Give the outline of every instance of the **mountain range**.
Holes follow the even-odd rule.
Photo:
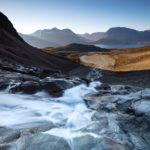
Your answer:
[[[99,38],[100,39],[95,42],[95,43],[100,44],[128,44],[145,43],[150,43],[150,30],[144,31],[138,31],[133,29],[122,27],[115,27],[110,29]]]
[[[62,30],[55,28],[50,29],[38,30],[31,34],[26,35],[20,33],[20,35],[26,42],[35,47],[41,48],[48,47],[54,47],[63,46],[74,43],[85,44],[103,44],[107,45],[120,44],[131,44],[146,43],[150,43],[150,30],[142,31],[138,31],[133,29],[122,27],[113,27],[115,28],[110,28],[108,31],[104,32],[97,32],[90,34],[87,33],[83,34],[77,34],[72,31],[69,29],[62,29]]]
[[[29,44],[35,47],[41,48],[46,47],[57,47],[61,45],[54,43],[50,41],[45,40],[41,38],[40,38],[30,35],[19,33],[20,36]]]
[[[49,41],[58,45],[62,46],[67,45],[73,43],[80,43],[84,44],[82,43],[86,44],[86,42],[81,38],[69,29],[65,29],[61,30],[56,28],[54,28],[50,29],[38,30],[37,31],[31,34],[34,37],[39,38],[43,40]]]

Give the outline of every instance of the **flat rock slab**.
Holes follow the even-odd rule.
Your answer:
[[[47,134],[43,134],[39,133],[40,134],[36,134],[24,136],[17,140],[15,144],[16,148],[17,149],[13,149],[13,145],[11,150],[71,150],[71,149],[67,141],[63,138]]]
[[[6,127],[0,127],[0,144],[5,143],[11,142],[19,138],[20,136],[20,132],[16,130],[11,129]]]

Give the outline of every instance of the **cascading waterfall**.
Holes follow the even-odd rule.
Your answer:
[[[74,149],[71,140],[72,137],[80,135],[80,129],[81,129],[91,123],[91,115],[95,112],[87,108],[84,102],[83,97],[84,95],[89,93],[92,92],[96,92],[96,91],[95,87],[101,84],[100,82],[91,82],[88,86],[84,84],[79,85],[70,89],[67,89],[64,93],[62,97],[56,98],[51,97],[45,93],[44,92],[40,92],[33,95],[15,94],[11,94],[6,91],[0,93],[0,114],[1,126],[5,126],[17,129],[18,128],[22,128],[29,124],[29,125],[33,123],[33,122],[42,121],[50,121],[57,125],[58,127],[45,132],[46,133],[59,136],[65,136],[69,143],[72,147],[72,149]]]
[[[102,74],[100,70],[96,68],[92,68],[88,74],[86,78],[91,81],[94,82],[92,81],[99,80],[102,76]]]

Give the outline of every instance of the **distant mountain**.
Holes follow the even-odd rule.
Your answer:
[[[96,32],[91,34],[87,33],[83,34],[78,34],[79,36],[87,40],[88,41],[95,41],[99,40],[102,35],[104,35],[105,32]]]
[[[31,45],[35,47],[41,48],[48,47],[55,47],[60,46],[60,45],[53,43],[49,41],[38,38],[31,35],[23,34],[19,33],[19,34],[24,40],[26,42]]]
[[[84,44],[88,43],[86,42],[73,32],[69,29],[66,29],[60,30],[56,28],[52,28],[54,29],[50,29],[38,30],[35,32],[31,34],[33,36],[37,38],[39,38],[43,40],[49,41],[53,43],[55,43],[62,46],[67,45],[73,43],[80,43]]]
[[[150,33],[149,29],[148,31],[138,31],[133,29],[122,27],[117,27],[109,29],[106,33],[101,36],[99,40],[94,43],[99,44],[128,44],[141,43],[150,42]]]

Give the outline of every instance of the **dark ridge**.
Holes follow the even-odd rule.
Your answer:
[[[7,17],[8,16],[5,16],[1,11],[0,14],[0,27],[2,28],[9,33],[15,37],[20,40],[22,40],[22,39],[18,34],[14,27],[13,26],[13,25],[9,20]]]
[[[65,51],[73,51],[88,52],[93,52],[98,51],[96,52],[105,51],[110,51],[108,49],[102,48],[92,45],[87,45],[75,43],[71,43],[73,44],[70,44],[66,46],[54,48],[56,50],[62,51],[60,50]]]

